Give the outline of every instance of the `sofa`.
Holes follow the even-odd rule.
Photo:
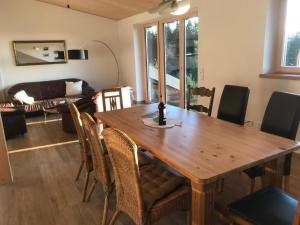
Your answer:
[[[96,93],[93,88],[89,86],[87,82],[83,80],[82,89],[82,94],[74,96],[66,96],[66,86],[65,81],[74,82],[80,81],[80,79],[72,78],[65,79],[46,81],[34,82],[20,83],[13,86],[8,90],[8,98],[9,102],[12,102],[14,106],[23,105],[19,101],[14,100],[14,96],[18,91],[24,90],[30,97],[34,97],[35,102],[31,105],[23,104],[26,115],[32,115],[41,113],[43,110],[43,108],[49,108],[54,107],[66,101],[76,102],[77,100],[91,96],[92,96]]]

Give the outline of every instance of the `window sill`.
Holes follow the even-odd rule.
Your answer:
[[[296,74],[280,73],[267,73],[265,74],[260,74],[260,78],[277,79],[296,80],[300,80],[300,74]]]

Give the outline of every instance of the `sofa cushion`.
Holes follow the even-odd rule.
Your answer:
[[[147,165],[139,168],[140,174],[140,182],[142,190],[144,203],[147,209],[150,209],[155,203],[163,198],[181,186],[185,184],[185,180],[182,176],[178,176],[172,173],[168,170],[153,163],[154,164]]]
[[[27,95],[27,94],[24,90],[20,90],[22,91],[17,92],[14,96],[15,99],[19,101],[23,104],[24,103],[29,104],[33,104],[34,102],[34,98]]]
[[[65,83],[63,82],[49,81],[45,81],[47,82],[40,82],[41,95],[41,99],[40,100],[48,99],[52,99],[65,96]]]
[[[42,99],[40,88],[40,85],[37,83],[21,83],[16,85],[15,85],[8,90],[8,94],[9,94],[11,99],[13,99],[14,95],[18,92],[24,90],[27,94],[27,95],[32,97],[36,100],[38,100]]]
[[[72,82],[65,81],[67,82],[65,82],[66,88],[66,96],[75,95],[83,94],[82,93],[82,81]]]

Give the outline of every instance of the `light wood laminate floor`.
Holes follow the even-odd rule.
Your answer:
[[[13,151],[33,148],[62,143],[67,142],[71,142],[77,140],[77,135],[67,133],[62,130],[62,124],[61,120],[57,120],[61,117],[55,114],[53,115],[48,115],[46,124],[43,116],[26,119],[27,125],[27,131],[24,135],[20,135],[14,138],[7,140],[8,152]]]

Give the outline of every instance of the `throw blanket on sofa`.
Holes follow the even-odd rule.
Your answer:
[[[68,96],[67,98],[65,97],[57,98],[53,99],[36,101],[32,104],[31,105],[23,104],[22,107],[24,107],[25,112],[33,112],[42,111],[44,107],[45,109],[54,107],[60,104],[65,101],[71,102],[75,102],[82,98],[78,96]],[[10,109],[16,106],[16,105],[12,103],[0,103],[0,111],[6,112],[12,110]]]
[[[67,98],[65,97],[58,98],[46,100],[34,101],[36,102],[30,105],[24,105],[25,111],[28,112],[33,112],[42,111],[44,107],[45,109],[49,108],[52,108],[66,101],[71,102],[75,102],[82,98],[80,98],[77,96],[68,96]]]

